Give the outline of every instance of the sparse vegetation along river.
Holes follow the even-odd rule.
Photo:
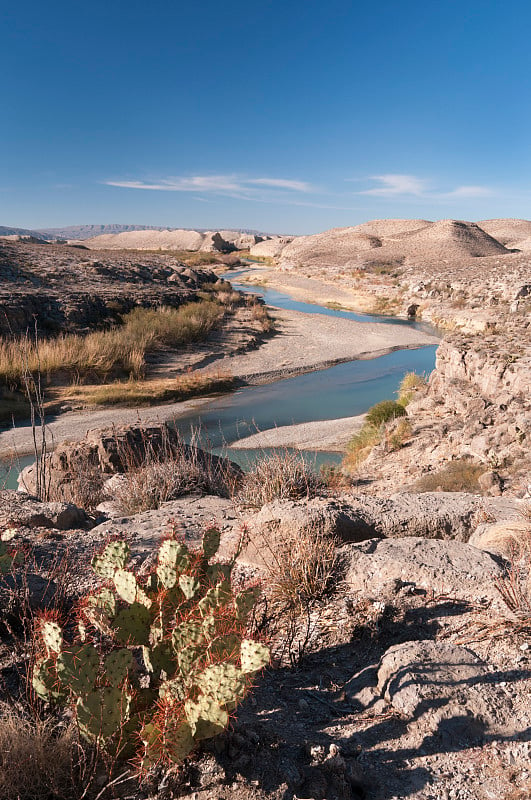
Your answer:
[[[261,430],[298,423],[339,418],[360,414],[379,401],[394,397],[403,375],[412,371],[428,375],[434,369],[436,346],[431,346],[399,350],[376,358],[349,361],[323,370],[319,370],[259,386],[250,386],[211,402],[178,419],[176,425],[185,436],[189,436],[192,429],[200,429],[216,453],[224,451],[232,459],[245,467],[264,451],[230,449],[230,443]],[[437,333],[430,325],[388,317],[360,314],[297,301],[287,294],[262,287],[232,282],[235,289],[259,294],[267,304],[284,309],[344,318],[360,322],[373,322],[397,323],[418,328],[430,333]],[[306,451],[306,455],[318,465],[327,462],[337,463],[342,459],[340,453]],[[8,477],[7,488],[15,488],[18,469],[13,467]],[[25,457],[19,461],[22,467],[31,462],[31,457]],[[232,273],[224,277],[233,279],[239,273]]]
[[[178,429],[185,435],[189,435],[191,428],[199,428],[207,437],[216,453],[225,452],[233,460],[245,467],[264,451],[231,449],[230,443],[257,432],[280,426],[313,421],[339,418],[361,414],[377,402],[394,397],[403,376],[409,371],[429,375],[435,365],[436,345],[414,349],[406,349],[368,360],[354,360],[325,369],[255,387],[248,387],[213,402],[202,409],[179,419],[177,423]],[[232,272],[222,277],[230,280],[235,289],[260,295],[268,305],[289,310],[339,317],[359,322],[401,324],[437,335],[436,329],[425,323],[380,315],[368,315],[297,301],[287,294],[261,286],[234,282],[241,272]],[[338,452],[306,451],[306,455],[318,466],[323,463],[339,463],[342,456]]]

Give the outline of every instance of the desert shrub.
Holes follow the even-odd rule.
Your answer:
[[[467,492],[478,493],[480,489],[478,482],[479,477],[486,471],[485,465],[478,464],[468,459],[459,459],[457,460],[448,462],[445,467],[436,472],[426,474],[416,481],[414,485],[414,490],[420,492],[432,492],[436,491],[455,492]]]
[[[386,445],[389,452],[393,452],[402,448],[411,439],[412,433],[412,428],[411,424],[407,418],[401,418],[394,426],[390,426],[390,429],[386,431],[385,436]]]
[[[403,406],[392,400],[385,400],[371,407],[366,415],[365,422],[368,425],[378,428],[382,425],[398,417],[402,417],[406,415],[406,412]]]
[[[416,392],[419,388],[426,385],[426,378],[414,372],[410,372],[405,374],[399,386],[397,403],[405,408],[410,403]]]
[[[305,460],[302,455],[285,450],[278,450],[259,459],[249,472],[245,474],[234,498],[243,505],[257,508],[275,499],[296,499],[316,496],[325,488],[322,480]]]
[[[158,450],[147,445],[144,458],[139,462],[133,453],[121,452],[121,460],[127,466],[121,485],[114,491],[113,498],[120,510],[126,514],[134,514],[143,511],[159,508],[162,503],[192,493],[213,494],[228,498],[233,492],[238,475],[228,460],[214,456],[192,444],[188,445],[181,441],[172,444],[166,437]]]
[[[263,305],[255,302],[250,304],[252,319],[258,322],[263,332],[270,332],[274,327],[274,322],[268,312],[267,308]]]
[[[83,752],[80,747],[74,726],[62,726],[50,720],[44,721],[35,716],[30,717],[21,712],[5,706],[0,711],[0,797],[4,800],[37,800],[41,798],[50,798],[50,800],[72,800],[83,795],[83,776],[85,761]]]
[[[141,770],[159,764],[180,764],[200,740],[215,736],[227,727],[230,712],[246,694],[253,676],[269,662],[269,652],[263,644],[245,637],[247,618],[256,601],[257,589],[248,589],[234,594],[230,585],[234,559],[228,564],[210,563],[218,551],[220,534],[211,528],[204,535],[201,551],[192,552],[173,536],[161,542],[156,563],[142,578],[129,565],[129,546],[123,541],[110,542],[92,561],[93,570],[104,583],[95,594],[85,597],[75,616],[63,627],[47,615],[40,618],[36,625],[36,659],[32,674],[33,691],[42,699],[70,708],[81,736],[119,759],[135,755]],[[72,639],[64,633],[77,628],[77,637]]]

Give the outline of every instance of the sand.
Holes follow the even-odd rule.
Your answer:
[[[343,452],[348,442],[362,427],[366,415],[362,414],[357,416],[276,427],[259,432],[231,443],[230,447],[234,449],[258,449],[270,447],[290,447],[305,450],[316,450],[336,452]]]

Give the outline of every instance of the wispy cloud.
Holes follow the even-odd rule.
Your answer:
[[[443,191],[432,188],[428,180],[416,176],[403,174],[384,174],[369,177],[371,181],[376,181],[377,185],[369,189],[357,192],[357,194],[381,197],[415,197],[433,200],[441,200],[457,198],[473,198],[491,196],[494,192],[487,187],[476,185],[463,185],[449,191]]]
[[[379,182],[379,185],[373,188],[359,192],[359,194],[379,196],[411,195],[422,196],[427,188],[427,182],[414,176],[401,174],[384,174],[386,175],[371,176],[371,180]]]
[[[490,196],[494,193],[489,187],[469,185],[471,186],[465,185],[457,188],[452,191],[440,196],[451,198],[452,197],[468,197],[472,198],[477,197]]]
[[[303,193],[313,192],[313,187],[308,182],[288,179],[263,177],[251,178],[233,174],[231,175],[218,175],[179,177],[171,177],[152,182],[137,180],[107,180],[103,182],[107,185],[124,188],[160,191],[183,192],[196,192],[238,196],[253,196],[260,192],[276,190]]]

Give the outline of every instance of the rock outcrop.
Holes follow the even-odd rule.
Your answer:
[[[26,332],[29,325],[32,331],[36,319],[40,334],[56,334],[66,332],[86,332],[91,329],[101,328],[119,320],[121,316],[137,306],[152,307],[163,305],[176,307],[195,298],[202,285],[216,281],[217,277],[211,270],[191,269],[171,256],[147,254],[141,258],[122,253],[114,255],[100,254],[95,257],[85,251],[62,245],[9,242],[0,244],[0,335],[7,336]]]
[[[394,539],[373,539],[356,545],[345,545],[340,551],[347,565],[345,579],[351,591],[377,599],[392,596],[397,586],[407,586],[413,591],[419,591],[426,594],[441,595],[472,602],[490,601],[499,602],[499,596],[494,584],[495,579],[503,576],[504,570],[502,563],[489,553],[462,542],[447,540],[428,540],[421,537],[406,537]]]
[[[52,528],[62,530],[76,529],[85,525],[87,518],[83,510],[71,503],[57,502],[42,502],[25,492],[4,490],[0,494],[0,529],[15,529]]]
[[[207,453],[199,448],[184,443],[177,432],[169,425],[163,423],[150,426],[134,425],[91,431],[81,441],[60,443],[46,459],[45,469],[47,489],[53,497],[69,500],[74,493],[73,486],[79,486],[80,482],[92,485],[94,494],[102,490],[105,477],[131,470],[150,460],[165,459],[180,457],[190,460],[211,470],[225,473],[235,479],[241,474],[240,468],[229,460]],[[30,493],[36,493],[38,475],[36,463],[24,468],[19,477],[19,488]]]

